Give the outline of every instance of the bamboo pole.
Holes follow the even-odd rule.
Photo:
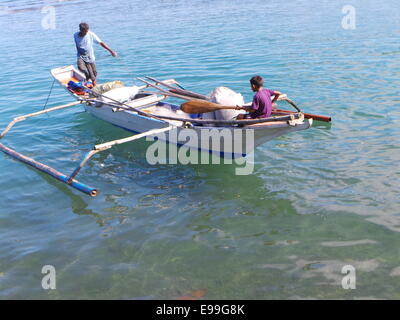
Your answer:
[[[76,176],[77,176],[80,171],[90,158],[99,152],[112,148],[113,146],[133,141],[141,138],[147,136],[164,132],[169,131],[175,128],[174,126],[169,126],[164,128],[151,130],[122,139],[115,140],[94,146],[92,150],[86,154],[84,158],[73,172],[67,179],[68,183],[71,183]]]
[[[116,107],[112,104],[111,107],[114,107],[113,111],[118,111],[121,109],[123,110],[134,111],[141,115],[151,118],[162,120],[181,121],[185,123],[211,124],[230,125],[247,125],[259,123],[292,120],[289,116],[276,117],[270,118],[248,119],[238,120],[217,120],[209,119],[211,120],[195,119],[183,118],[171,117],[167,116],[155,115],[148,113],[142,111],[129,105],[110,98],[108,98],[120,106]],[[140,78],[136,78],[139,80],[151,86],[156,88],[161,91],[164,95],[173,96],[186,100],[193,100],[193,98],[184,97],[179,95],[174,94],[159,88],[156,86]],[[93,94],[98,96],[102,96],[101,94],[97,94],[93,92]],[[283,95],[285,99],[286,99],[286,95]],[[89,88],[88,90],[90,93],[91,91]],[[104,105],[108,105],[105,102]]]
[[[74,179],[69,182],[69,178],[64,174],[50,167],[31,158],[21,154],[12,149],[7,147],[0,143],[0,150],[5,153],[14,158],[31,166],[40,171],[49,175],[63,183],[67,184],[76,189],[80,191],[93,197],[97,195],[97,190],[91,187],[81,183]]]
[[[75,106],[82,103],[82,100],[75,102],[63,105],[58,106],[40,111],[20,116],[19,116],[15,118],[10,122],[6,128],[0,135],[0,139],[4,137],[18,121],[19,122],[26,120],[28,118],[37,116],[54,111],[70,107]]]
[[[163,98],[164,99],[168,96],[178,98],[184,100],[190,101],[191,100],[195,100],[195,98],[187,96],[185,96],[174,93],[167,91],[162,91],[159,93],[150,91],[146,91],[142,90],[141,92],[155,95],[160,94]]]
[[[208,97],[204,95],[193,92],[188,90],[182,89],[177,88],[170,85],[160,80],[153,78],[154,77],[145,76],[145,78],[146,78],[156,83],[156,84],[160,84],[168,88],[170,92],[178,94],[183,95],[197,99],[206,100],[208,100]]]
[[[122,102],[121,105],[114,108],[114,111],[119,111],[119,109],[130,111],[134,111],[141,115],[151,118],[162,120],[166,120],[179,121],[185,123],[209,124],[230,125],[247,125],[259,123],[270,122],[291,120],[290,115],[285,115],[277,117],[263,118],[252,119],[234,120],[216,120],[212,119],[208,120],[201,119],[183,118],[174,117],[158,115],[152,115],[154,114],[144,112],[138,109],[132,108]],[[294,112],[295,116],[299,117],[299,113]]]
[[[80,171],[90,158],[94,155],[103,150],[92,150],[86,154],[84,158],[76,168],[73,172],[68,178],[68,184],[71,184]]]
[[[169,131],[175,128],[174,126],[170,126],[163,128],[159,129],[155,129],[151,130],[125,138],[112,141],[97,145],[94,148],[94,150],[102,150],[110,148],[116,145],[117,145],[133,141],[147,136],[164,132]]]
[[[149,86],[154,88],[158,90],[164,94],[165,95],[174,97],[179,98],[185,100],[193,100],[193,98],[191,97],[186,96],[178,94],[173,93],[169,91],[164,90],[153,84],[141,78],[137,77],[137,79],[143,82]]]

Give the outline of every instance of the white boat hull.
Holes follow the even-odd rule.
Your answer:
[[[237,158],[245,156],[258,146],[277,137],[293,132],[307,129],[311,127],[312,119],[306,119],[299,121],[294,125],[290,125],[285,121],[271,122],[261,125],[249,126],[238,128],[194,126],[190,128],[185,128],[180,126],[182,123],[175,121],[170,122],[146,117],[131,111],[125,111],[113,112],[111,108],[107,107],[98,107],[86,105],[85,108],[88,113],[97,118],[134,133],[141,133],[149,130],[163,128],[172,124],[178,125],[175,130],[158,135],[159,140],[210,153],[225,158]]]

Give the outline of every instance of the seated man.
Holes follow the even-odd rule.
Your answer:
[[[248,114],[242,114],[238,115],[237,120],[245,119],[266,118],[271,117],[272,109],[272,104],[278,99],[281,94],[279,91],[275,91],[263,88],[263,78],[259,76],[255,76],[250,79],[250,82],[252,91],[256,93],[253,99],[251,106],[237,106],[237,110],[245,110],[249,112]],[[275,97],[271,100],[272,95]]]

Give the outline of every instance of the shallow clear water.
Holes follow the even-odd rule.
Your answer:
[[[113,59],[101,48],[96,48],[100,82],[120,79],[131,85],[135,76],[150,75],[159,78],[173,77],[192,90],[207,94],[216,86],[224,85],[242,93],[248,102],[252,97],[247,80],[256,73],[265,76],[268,87],[285,92],[307,112],[332,115],[333,125],[318,124],[311,129],[281,137],[256,149],[254,174],[236,177],[234,165],[149,165],[145,159],[147,143],[142,141],[120,146],[96,156],[80,174],[79,179],[102,190],[97,198],[89,198],[4,155],[0,154],[0,298],[80,299],[90,298],[133,299],[173,299],[193,293],[206,299],[351,298],[400,298],[400,192],[399,147],[400,5],[398,1],[356,1],[357,26],[355,30],[344,30],[341,24],[343,7],[348,1],[269,2],[256,0],[250,3],[241,1],[33,1],[1,1],[0,26],[2,33],[0,98],[0,128],[4,128],[14,116],[42,109],[52,82],[49,72],[51,68],[75,63],[75,50],[72,37],[82,19],[88,21],[96,33],[121,55],[121,59]],[[77,109],[71,109],[19,123],[1,142],[65,172],[70,172],[85,152],[97,143],[127,136],[127,132],[95,119]],[[54,265],[57,273],[57,290],[45,291],[41,286],[43,265]],[[356,268],[357,289],[342,290],[342,267],[349,264]],[[55,5],[57,29],[43,30],[41,22],[46,14],[41,12],[43,5]],[[70,98],[60,87],[54,87],[49,106],[70,102]]]

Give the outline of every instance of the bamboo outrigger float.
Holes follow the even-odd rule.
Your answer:
[[[136,134],[123,139],[119,139],[96,145],[86,154],[73,172],[68,175],[24,155],[0,143],[0,151],[43,172],[75,189],[91,196],[95,196],[99,193],[95,188],[85,185],[75,179],[79,172],[91,157],[98,153],[111,148],[116,145],[127,143],[145,137],[165,133],[167,142],[171,142],[171,131],[189,129],[201,134],[203,130],[213,129],[217,130],[228,129],[232,131],[254,130],[254,145],[246,145],[246,140],[234,141],[240,144],[240,152],[235,153],[236,149],[232,149],[228,155],[220,147],[203,150],[198,148],[199,144],[194,145],[184,144],[189,148],[194,148],[224,157],[228,156],[234,158],[241,157],[252,151],[254,147],[281,135],[291,132],[310,128],[312,121],[312,117],[305,117],[293,102],[285,97],[297,110],[296,111],[276,110],[274,117],[263,119],[235,120],[224,120],[204,119],[200,116],[183,112],[185,103],[180,107],[163,101],[169,97],[179,98],[192,103],[196,101],[206,101],[209,97],[186,90],[176,81],[172,79],[162,81],[149,77],[145,79],[137,78],[145,84],[140,87],[124,87],[119,83],[105,84],[92,89],[82,86],[80,91],[78,84],[84,81],[84,75],[72,66],[67,66],[51,70],[52,77],[78,101],[71,103],[16,117],[8,125],[0,135],[1,140],[10,131],[15,124],[30,118],[59,110],[83,105],[86,111],[96,117],[135,133]],[[111,93],[119,90],[131,91],[135,93],[127,98],[116,99]],[[156,110],[168,110],[169,114],[157,113]],[[317,120],[328,121],[328,116]],[[210,106],[214,107],[211,102],[202,102]]]

